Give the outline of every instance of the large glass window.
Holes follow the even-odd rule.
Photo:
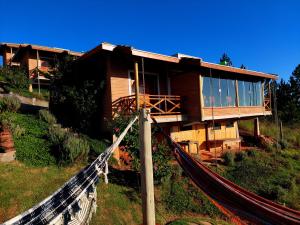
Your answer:
[[[232,107],[236,106],[236,81],[232,79],[227,79],[212,77],[203,77],[203,89],[204,107],[212,107],[210,106],[218,107]],[[238,84],[239,104],[241,106],[262,106],[262,87],[261,81],[252,81],[238,80]]]
[[[262,94],[261,81],[255,82],[249,81],[245,81],[239,80],[238,83],[239,101],[239,105],[242,106],[261,106],[262,104]]]
[[[203,88],[204,106],[207,107],[212,107],[210,106],[219,107],[224,107],[235,106],[236,104],[235,80],[209,77],[203,77]]]

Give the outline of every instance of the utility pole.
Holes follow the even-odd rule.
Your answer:
[[[155,216],[154,195],[153,171],[152,157],[151,136],[151,127],[149,111],[148,113],[145,108],[141,108],[139,116],[139,129],[140,149],[141,171],[142,198],[143,223],[143,225],[155,225]]]

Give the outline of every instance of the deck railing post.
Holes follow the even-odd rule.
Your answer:
[[[136,106],[136,110],[138,111],[140,106],[139,91],[139,80],[138,67],[138,63],[137,60],[134,64],[134,68],[135,80],[135,90]]]

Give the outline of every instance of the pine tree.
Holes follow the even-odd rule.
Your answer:
[[[233,66],[233,64],[229,56],[225,53],[224,53],[220,59],[220,64],[223,65],[229,66]]]
[[[300,67],[300,63],[295,69],[290,77],[288,83],[283,80],[282,80],[278,83],[276,88],[277,102],[278,114],[281,120],[287,122],[299,122],[300,120]]]
[[[243,63],[240,67],[242,69],[246,69],[246,67]]]

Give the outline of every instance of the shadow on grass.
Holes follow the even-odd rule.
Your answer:
[[[140,200],[140,196],[139,198],[141,192],[140,179],[140,174],[134,171],[130,170],[121,170],[114,168],[110,167],[112,168],[109,168],[109,173],[108,178],[110,183],[116,184],[118,185],[127,187],[128,189],[123,191],[122,193],[126,195],[130,201],[137,202],[141,201]]]

